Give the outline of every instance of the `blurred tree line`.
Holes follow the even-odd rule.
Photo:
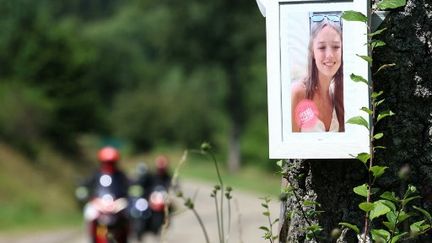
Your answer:
[[[94,134],[119,138],[131,144],[136,151],[147,150],[160,145],[176,145],[196,147],[203,141],[208,141],[223,150],[230,151],[227,157],[233,170],[238,169],[240,160],[268,165],[265,57],[265,22],[254,1],[239,0],[185,1],[162,0],[158,1],[140,0],[0,0],[0,98],[1,102],[0,123],[0,138],[30,154],[35,153],[39,143],[48,143],[65,152],[74,153],[78,136],[85,134]]]

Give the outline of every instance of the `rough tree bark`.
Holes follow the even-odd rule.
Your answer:
[[[385,136],[379,144],[386,146],[386,150],[377,155],[377,161],[382,161],[390,168],[379,182],[378,187],[395,191],[404,191],[408,183],[415,185],[423,197],[415,202],[431,212],[432,206],[432,26],[432,0],[408,0],[406,7],[390,12],[380,27],[388,28],[379,38],[386,42],[386,46],[377,48],[373,55],[373,73],[383,64],[390,63],[396,63],[397,65],[373,75],[377,90],[383,90],[386,101],[382,109],[389,109],[397,114],[378,125],[377,130],[384,132]],[[322,238],[318,238],[318,242],[337,242],[330,237],[330,233],[342,221],[356,224],[361,230],[364,214],[359,210],[358,205],[361,199],[353,193],[353,187],[367,182],[364,166],[356,160],[288,160],[288,167],[283,180],[285,184],[290,184],[295,190],[297,197],[290,197],[281,205],[281,217],[280,242],[317,242],[313,240],[306,240],[305,229],[308,225],[302,213],[296,200],[314,200],[321,205],[315,209],[325,212],[313,218],[310,223],[319,223],[323,229]],[[408,182],[401,183],[398,179],[398,173],[402,167],[410,176]],[[338,242],[356,242],[356,236],[349,232],[342,236]],[[432,236],[429,235],[410,242],[432,242]]]

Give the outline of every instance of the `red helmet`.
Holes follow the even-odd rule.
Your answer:
[[[168,158],[166,156],[162,155],[161,155],[157,157],[155,161],[156,163],[156,168],[159,170],[166,170],[168,166]]]
[[[98,153],[98,158],[100,162],[104,163],[108,163],[109,162],[113,163],[119,160],[120,158],[120,156],[118,150],[113,147],[108,146],[106,147],[101,148]]]

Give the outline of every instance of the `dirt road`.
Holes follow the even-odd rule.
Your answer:
[[[263,232],[257,228],[263,225],[268,227],[266,218],[262,215],[263,209],[259,198],[266,195],[260,195],[242,192],[233,190],[233,194],[231,229],[228,242],[237,243],[250,243],[267,242],[262,238]],[[204,243],[205,239],[197,220],[190,210],[186,210],[171,219],[171,223],[166,233],[163,238],[151,236],[147,236],[143,242],[148,243],[166,242],[169,243]],[[217,222],[215,214],[215,208],[214,199],[209,196],[212,190],[212,185],[194,181],[188,181],[182,183],[181,187],[186,197],[192,197],[196,194],[195,205],[196,209],[202,218],[210,238],[210,242],[215,243],[219,242],[217,230]],[[84,227],[80,229],[67,229],[54,232],[44,232],[34,233],[30,235],[4,235],[0,234],[0,243],[87,243],[88,241],[85,236]],[[270,205],[270,209],[272,218],[279,217],[279,204],[274,198]],[[178,205],[182,207],[181,201],[178,201]],[[278,231],[275,227],[274,232]]]

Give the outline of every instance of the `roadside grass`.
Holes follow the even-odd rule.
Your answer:
[[[22,155],[18,152],[4,144],[0,144],[0,180],[0,228],[2,232],[8,231],[35,230],[72,225],[78,225],[81,214],[73,198],[72,190],[73,184],[72,180],[73,170],[58,157],[50,152],[45,151],[40,153],[38,161],[32,161]]]
[[[221,171],[221,175],[225,185],[230,186],[235,190],[240,190],[255,193],[261,196],[265,196],[278,197],[280,190],[280,176],[275,173],[271,173],[257,166],[249,165],[242,167],[237,173],[229,173],[226,164],[223,160],[218,158],[218,164]],[[208,157],[188,151],[188,155],[186,161],[180,169],[179,174],[179,180],[186,179],[201,180],[210,183],[217,183],[217,176],[214,163]],[[134,167],[139,161],[144,162],[151,168],[153,167],[155,158],[160,154],[166,155],[170,160],[170,169],[172,174],[179,163],[184,151],[180,149],[160,149],[150,153],[132,157],[123,164],[127,169],[129,174],[133,174]]]
[[[27,231],[36,231],[57,228],[82,226],[83,220],[81,211],[74,197],[74,191],[77,181],[81,177],[85,177],[91,173],[82,168],[78,170],[74,165],[75,161],[70,160],[48,148],[43,148],[38,154],[38,158],[32,161],[7,145],[0,142],[0,191],[0,229],[1,233]],[[228,173],[222,159],[218,159],[224,184],[231,187],[235,190],[245,191],[257,194],[257,198],[266,196],[277,197],[280,189],[280,176],[268,172],[263,169],[252,166],[245,166],[238,173],[232,174]],[[179,180],[201,180],[208,183],[217,183],[217,177],[214,163],[206,157],[189,152],[188,156],[179,173]],[[131,155],[124,151],[120,165],[130,176],[134,176],[136,165],[140,162],[145,162],[150,168],[154,167],[154,159],[161,154],[167,155],[170,160],[170,168],[172,173],[182,158],[184,150],[177,148],[158,148],[150,153],[135,155]],[[90,152],[88,160],[96,163],[88,165],[90,169],[97,163],[94,154]]]

